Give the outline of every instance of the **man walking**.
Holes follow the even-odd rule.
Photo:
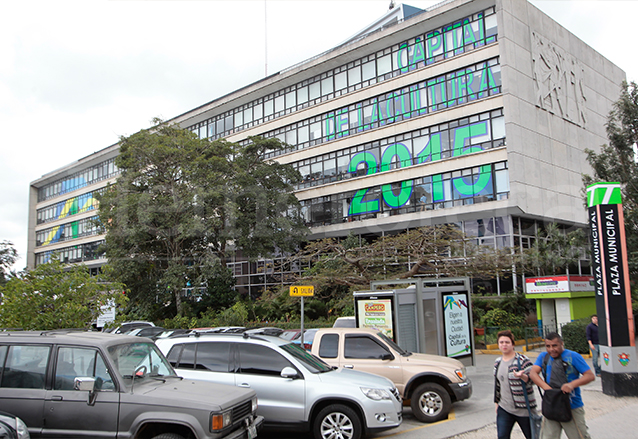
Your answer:
[[[596,376],[601,377],[601,367],[599,363],[600,348],[599,344],[598,321],[597,315],[591,315],[591,322],[586,328],[586,337],[588,341],[589,346],[592,353],[592,361],[594,369]]]
[[[534,383],[544,390],[559,388],[565,393],[569,393],[572,412],[572,420],[568,422],[559,422],[544,418],[541,434],[541,439],[559,439],[563,429],[569,439],[591,439],[585,420],[584,404],[582,400],[580,386],[584,385],[595,380],[595,376],[582,356],[574,351],[564,349],[564,343],[559,334],[552,332],[545,337],[546,352],[540,354],[530,372],[530,377]],[[542,370],[544,379],[539,374]]]

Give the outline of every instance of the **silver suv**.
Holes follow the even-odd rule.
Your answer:
[[[257,400],[253,390],[185,380],[178,376],[155,344],[146,338],[93,332],[46,331],[42,332],[0,332],[0,410],[22,418],[32,437],[53,438],[216,439],[252,439],[264,419],[255,415]]]
[[[259,400],[258,414],[264,416],[266,426],[273,426],[299,431],[310,431],[316,439],[336,438],[357,439],[367,432],[384,430],[399,426],[402,420],[402,400],[395,386],[388,379],[363,372],[342,369],[337,370],[295,344],[281,338],[263,335],[233,334],[192,334],[187,336],[158,340],[156,343],[179,373],[186,378],[210,381],[255,389]]]

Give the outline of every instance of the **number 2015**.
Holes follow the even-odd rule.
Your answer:
[[[356,173],[359,165],[364,164],[366,168],[366,175],[370,175],[389,170],[396,158],[399,167],[406,163],[412,164],[412,157],[409,148],[401,143],[395,143],[386,148],[381,157],[380,166],[375,155],[369,152],[362,152],[353,156],[349,164],[348,172]],[[474,124],[462,126],[454,129],[453,157],[483,151],[480,147],[475,146],[465,147],[466,141],[476,137],[489,135],[488,121],[482,121]],[[491,181],[491,165],[482,165],[475,181],[470,185],[462,178],[453,179],[453,184],[456,191],[463,196],[472,196],[484,190]],[[398,208],[406,204],[412,195],[413,180],[402,181],[397,194],[392,188],[391,184],[382,185],[381,190],[383,201],[389,208]],[[357,215],[381,211],[379,198],[363,201],[370,188],[357,190],[350,205],[348,215]],[[416,164],[436,161],[441,159],[441,132],[430,135],[427,145],[417,154]],[[433,202],[445,201],[445,195],[441,174],[432,176]]]

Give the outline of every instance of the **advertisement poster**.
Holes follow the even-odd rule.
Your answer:
[[[362,299],[357,301],[359,321],[359,326],[363,328],[371,328],[381,331],[390,338],[393,339],[393,329],[391,299]]]
[[[446,355],[449,357],[456,357],[469,355],[472,353],[468,301],[466,293],[459,294],[443,295],[445,332],[446,344]]]

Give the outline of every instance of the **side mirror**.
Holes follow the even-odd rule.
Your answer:
[[[392,353],[388,352],[384,354],[383,354],[381,358],[383,360],[392,360],[394,359],[394,355]]]
[[[97,395],[95,391],[95,385],[96,379],[93,377],[76,377],[74,381],[74,390],[79,391],[88,391],[88,399],[87,404],[90,406],[94,406]]]
[[[281,376],[284,378],[294,379],[299,378],[299,374],[298,373],[294,368],[288,366],[283,368],[281,372]]]
[[[74,390],[81,391],[86,391],[93,392],[95,388],[95,378],[91,377],[76,377],[74,380]]]

